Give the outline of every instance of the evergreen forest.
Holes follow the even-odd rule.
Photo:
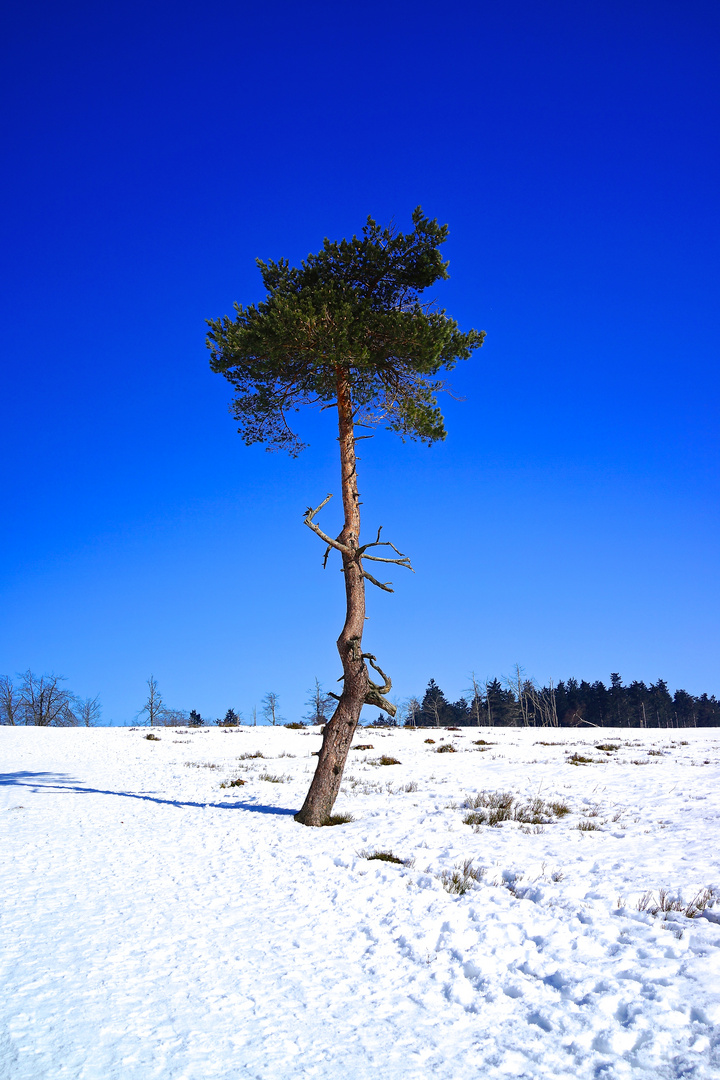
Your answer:
[[[517,667],[511,677],[502,679],[472,680],[467,695],[454,702],[449,701],[434,679],[430,679],[422,698],[412,697],[405,703],[404,726],[443,727],[484,725],[495,726],[572,726],[666,728],[710,727],[720,725],[720,703],[714,695],[695,696],[681,689],[671,694],[665,681],[661,679],[649,684],[636,680],[625,686],[619,673],[612,673],[608,686],[601,681],[589,682],[572,678],[542,686],[524,676],[522,669]],[[387,719],[378,717],[375,723],[387,724]]]

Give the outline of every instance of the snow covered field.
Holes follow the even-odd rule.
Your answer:
[[[281,729],[158,731],[160,742],[147,741],[147,730],[2,728],[0,732],[0,871],[2,902],[0,985],[0,1079],[5,1080],[230,1080],[488,1078],[718,1078],[720,1073],[720,731],[464,729],[460,732],[359,730],[354,743],[373,743],[373,750],[351,752],[337,811],[356,819],[336,827],[307,829],[293,822],[315,765],[319,734]],[[652,913],[662,898],[689,903],[707,888],[689,917],[682,911]],[[364,857],[380,849],[408,862],[395,864]],[[454,872],[464,894],[447,890]],[[471,822],[510,815],[495,826]],[[402,764],[372,764],[386,754]],[[436,753],[444,741],[459,752]],[[570,764],[573,753],[592,762]],[[245,785],[220,788],[238,777]]]

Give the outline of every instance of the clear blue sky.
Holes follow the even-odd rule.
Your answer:
[[[429,450],[383,435],[363,445],[360,481],[367,529],[378,526],[414,561],[416,575],[397,570],[393,597],[372,590],[366,643],[393,677],[398,698],[421,692],[431,675],[453,699],[467,687],[469,672],[503,675],[518,661],[534,676],[667,680],[694,693],[718,691],[718,375],[720,10],[715,2],[652,2],[384,3],[36,3],[30,0],[5,12],[0,70],[3,98],[1,351],[3,376],[0,675],[28,668],[65,674],[78,694],[102,696],[105,721],[128,722],[143,703],[146,677],[153,672],[168,704],[219,717],[231,705],[247,714],[269,688],[279,692],[283,714],[296,720],[316,674],[330,688],[340,671],[333,645],[342,621],[342,581],[336,568],[321,571],[322,545],[302,525],[303,510],[337,488],[336,442],[327,416],[304,415],[300,429],[312,446],[296,461],[244,447],[227,411],[229,386],[208,368],[203,322],[262,296],[254,257],[300,259],[323,242],[359,231],[368,213],[406,228],[414,205],[449,225],[450,280],[435,293],[462,326],[487,330],[487,343],[451,380],[462,401],[446,400],[448,440]]]

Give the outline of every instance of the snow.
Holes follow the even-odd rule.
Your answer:
[[[315,767],[318,733],[266,728],[158,732],[160,742],[148,741],[146,730],[0,728],[0,877],[2,886],[0,1080],[293,1080],[469,1078],[717,1078],[720,1074],[720,731],[464,729],[459,732],[362,730],[354,741],[374,744],[371,751],[351,751],[336,812],[354,814],[354,822],[311,830],[293,821]],[[463,824],[467,796],[510,791],[521,805],[533,799],[567,804],[570,813],[541,825],[511,820],[494,827]],[[716,893],[698,917],[638,909],[647,891],[687,903],[707,887]],[[463,896],[447,892],[438,876],[467,862],[480,871]],[[379,848],[410,863],[398,865],[362,857]],[[400,765],[372,765],[382,753],[399,758]],[[435,753],[444,740],[458,747],[456,753]],[[247,784],[223,790],[221,782],[238,777]],[[569,764],[572,753],[591,758],[591,764]],[[596,750],[597,743],[619,745],[616,751]]]

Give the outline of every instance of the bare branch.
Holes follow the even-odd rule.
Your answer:
[[[394,592],[394,590],[389,587],[392,583],[390,582],[384,584],[380,582],[369,573],[363,569],[363,577],[381,589],[388,592]]]
[[[392,687],[392,682],[390,678],[376,663],[376,658],[373,654],[365,653],[361,653],[362,659],[368,660],[371,667],[375,670],[382,676],[384,683],[382,684],[375,683],[373,680],[369,680],[369,688],[365,696],[364,703],[381,709],[393,717],[396,715],[397,707],[386,699],[383,695],[389,691]]]
[[[331,538],[318,527],[313,520],[314,516],[331,500],[333,494],[329,494],[317,508],[308,507],[304,516],[304,523],[316,533],[328,546],[328,548],[334,548],[338,550],[342,553],[349,556],[353,554],[352,549]],[[326,566],[327,556],[327,551],[326,553],[323,565]]]
[[[409,557],[405,556],[399,559],[395,559],[372,556],[365,555],[364,558],[371,561],[377,561],[401,566],[409,569],[414,573],[414,568],[410,565]]]
[[[392,542],[380,540],[382,526],[380,526],[377,533],[377,537],[375,541],[364,545],[359,549],[360,556],[373,561],[379,561],[403,566],[415,572],[410,562],[410,557],[401,552],[397,548]],[[386,559],[381,557],[364,554],[368,549],[375,546],[390,546],[396,553],[400,559]]]
[[[373,654],[363,653],[361,659],[366,659],[370,662],[370,666],[381,675],[384,681],[382,685],[376,683],[370,680],[370,686],[380,694],[386,694],[392,687],[392,682],[390,678],[376,663],[376,658]]]

